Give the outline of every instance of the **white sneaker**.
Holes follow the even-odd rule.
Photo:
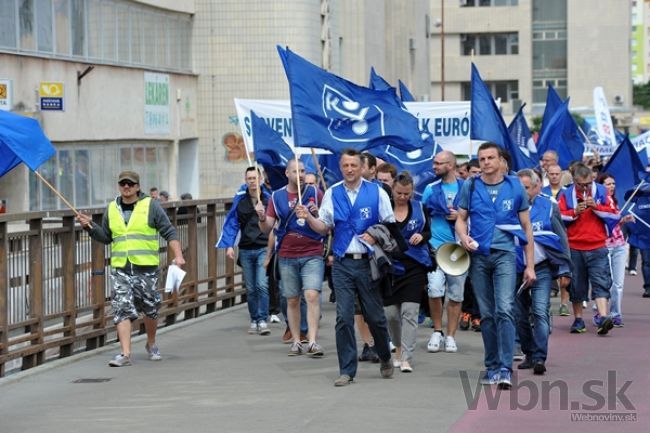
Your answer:
[[[634,276],[638,275],[637,274],[637,271],[635,270],[630,270],[629,273],[629,275]]]
[[[450,353],[456,353],[458,350],[454,337],[450,336],[446,336],[444,344],[445,344],[445,352]]]
[[[248,331],[249,334],[255,334],[258,332],[257,328],[257,324],[255,321],[251,321],[250,324]]]
[[[400,371],[404,373],[409,373],[413,372],[413,368],[412,367],[408,361],[402,361],[400,367]]]
[[[401,361],[399,359],[395,358],[393,358],[392,363],[393,367],[396,368],[400,368],[401,364]]]
[[[443,343],[443,336],[441,332],[435,331],[434,331],[431,336],[429,341],[427,345],[427,351],[431,353],[435,353],[440,351],[441,346],[440,348],[442,341]]]
[[[274,314],[270,316],[270,323],[280,323],[281,321],[279,317],[276,315]]]
[[[389,348],[391,353],[395,353],[397,348],[393,343],[392,340],[389,340]]]
[[[258,333],[261,335],[269,335],[271,331],[270,330],[266,321],[261,321],[257,324],[258,328]]]

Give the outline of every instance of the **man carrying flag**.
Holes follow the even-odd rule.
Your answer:
[[[380,359],[380,372],[382,377],[389,378],[393,375],[387,325],[381,294],[370,281],[370,256],[373,252],[372,245],[376,242],[366,231],[375,224],[395,221],[391,204],[387,194],[379,185],[362,179],[363,162],[359,151],[348,149],[341,154],[340,166],[345,180],[334,185],[325,192],[318,219],[313,215],[305,205],[296,206],[296,214],[298,218],[304,218],[312,229],[324,236],[332,228],[333,238],[332,248],[335,258],[332,270],[333,282],[336,289],[336,341],[340,375],[334,382],[334,386],[344,386],[350,384],[356,375],[357,365],[357,351],[354,327],[354,310],[355,296],[358,296],[365,319],[374,338],[376,350]]]

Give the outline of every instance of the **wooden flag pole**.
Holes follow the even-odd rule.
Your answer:
[[[44,178],[38,171],[34,171],[35,175],[43,182],[53,191],[55,195],[59,197],[64,203],[67,206],[74,212],[77,217],[81,216],[80,215],[79,211],[64,197],[59,191]]]
[[[298,191],[298,204],[302,204],[302,195],[300,181],[299,174],[300,176],[299,164],[299,160],[297,152],[294,152],[294,154],[296,165],[296,170],[297,174],[296,179]]]
[[[260,180],[260,173],[257,162],[256,160],[254,166],[255,167],[256,177],[256,182],[257,190],[256,197],[259,203],[261,201],[261,197]]]
[[[327,184],[325,180],[319,163],[314,149],[312,148],[311,147],[311,152],[313,161],[317,170],[320,181],[324,191],[328,188]]]

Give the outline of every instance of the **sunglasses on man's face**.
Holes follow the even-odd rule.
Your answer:
[[[123,181],[118,182],[119,185],[123,187],[127,186],[132,187],[138,184],[128,180],[123,180]]]

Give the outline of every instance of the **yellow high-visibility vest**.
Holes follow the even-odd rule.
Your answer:
[[[148,221],[151,198],[147,197],[138,201],[135,205],[127,226],[115,201],[109,203],[108,212],[109,226],[113,239],[111,247],[111,267],[116,268],[122,268],[126,266],[127,260],[135,265],[148,266],[159,266],[159,250],[158,233],[156,229],[149,226]]]

